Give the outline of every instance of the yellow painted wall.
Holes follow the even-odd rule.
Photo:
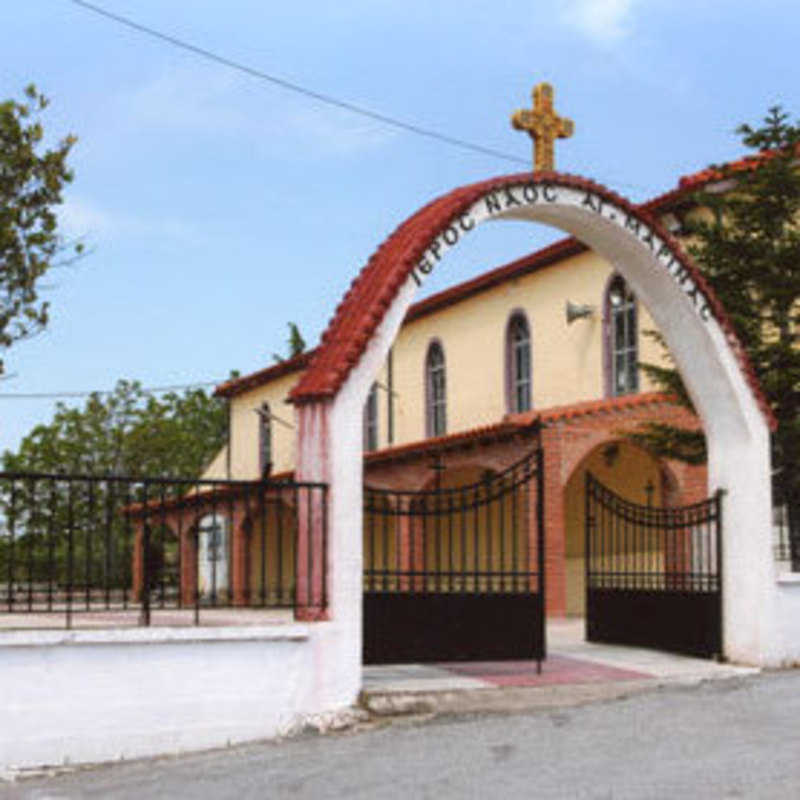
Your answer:
[[[545,408],[603,397],[603,295],[613,269],[594,253],[587,252],[501,285],[404,325],[394,345],[394,445],[425,439],[425,357],[432,339],[442,342],[446,363],[448,434],[500,421],[506,413],[505,380],[505,336],[508,319],[515,310],[525,311],[532,331],[533,408]],[[284,401],[302,373],[298,372],[232,398],[231,476],[246,479],[258,478],[258,417],[254,410],[267,400],[274,414],[294,425],[293,408]],[[280,472],[294,468],[294,429],[273,421],[273,472]],[[649,339],[642,337],[640,332],[654,327],[648,312],[639,305],[639,360],[660,361],[660,349]],[[382,388],[378,389],[379,448],[387,446],[387,375],[385,365],[377,379]],[[594,316],[566,325],[565,301],[594,306]],[[223,477],[227,458],[223,452],[214,461],[206,474]],[[641,379],[641,391],[651,388]]]
[[[653,485],[652,502],[654,506],[662,506],[662,491],[661,472],[658,463],[645,452],[626,442],[621,441],[597,447],[573,473],[568,482],[564,496],[565,531],[566,609],[568,615],[583,615],[585,610],[585,474],[587,469],[602,483],[623,498],[642,505],[647,503],[647,484]]]
[[[508,319],[518,308],[526,313],[532,331],[533,405],[539,409],[603,397],[603,363],[602,308],[604,291],[613,270],[594,253],[583,253],[554,266],[514,280],[403,326],[394,347],[396,402],[396,442],[401,443],[425,438],[425,402],[424,365],[428,346],[433,339],[440,339],[445,353],[447,384],[447,432],[455,432],[499,421],[506,412],[505,382],[505,336]],[[565,301],[595,306],[594,316],[566,325]],[[658,347],[640,335],[640,360],[660,360]],[[639,305],[639,331],[654,327],[648,311]],[[643,392],[651,388],[644,382]]]
[[[271,414],[275,417],[272,421],[272,440],[273,474],[293,469],[295,446],[295,424],[293,407],[285,401],[290,390],[300,376],[299,372],[279,378],[268,384],[240,394],[231,400],[230,419],[231,430],[229,439],[231,472],[232,479],[254,480],[259,478],[259,433],[258,428],[259,416],[256,412],[264,402],[269,403]],[[224,447],[203,474],[204,478],[226,478],[228,455]]]
[[[225,480],[227,477],[227,456],[228,448],[225,444],[206,467],[202,474],[202,478],[208,480]]]

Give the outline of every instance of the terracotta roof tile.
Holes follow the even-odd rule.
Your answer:
[[[316,350],[309,350],[294,357],[241,377],[231,379],[216,387],[214,394],[221,397],[232,397],[265,384],[271,381],[300,370],[307,366]]]
[[[508,420],[525,424],[538,419],[544,425],[564,420],[574,419],[586,416],[593,416],[611,413],[655,405],[675,405],[674,399],[669,395],[657,392],[649,392],[588,401],[529,411],[522,414],[510,415]]]
[[[428,452],[436,452],[475,443],[484,443],[504,439],[533,428],[538,421],[534,419],[507,419],[495,424],[480,426],[463,431],[392,446],[364,453],[364,465],[390,460],[395,460]]]

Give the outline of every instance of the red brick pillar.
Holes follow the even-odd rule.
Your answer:
[[[398,498],[398,506],[395,510],[397,514],[397,545],[399,557],[399,568],[402,574],[399,583],[399,590],[405,592],[411,588],[411,582],[408,573],[414,569],[411,558],[411,539],[412,533],[411,516],[407,512],[407,505],[408,501]]]
[[[248,538],[247,533],[247,514],[239,501],[230,512],[231,532],[231,591],[233,606],[246,606],[249,601],[249,577],[247,573],[248,560],[247,555]]]
[[[327,494],[322,486],[306,486],[300,488],[297,494],[297,548],[296,552],[297,564],[296,573],[297,577],[296,592],[295,620],[310,621],[328,619],[327,606],[326,544]]]
[[[195,593],[197,589],[197,572],[198,568],[197,559],[197,520],[190,526],[183,525],[179,527],[180,543],[180,561],[181,565],[180,586],[182,605],[191,606],[195,604]]]
[[[563,616],[566,611],[565,538],[564,494],[565,482],[562,473],[562,442],[560,429],[556,427],[546,427],[541,430],[541,441],[543,450],[544,476],[545,575],[546,594],[545,601],[546,617]],[[535,518],[529,528],[533,537],[536,533]],[[536,509],[533,502],[530,514],[535,515]],[[530,551],[535,552],[535,544]],[[533,490],[531,497],[536,496]]]
[[[141,517],[132,521],[134,535],[133,540],[132,565],[132,598],[137,601],[141,600],[143,584],[143,571],[144,567],[143,558],[143,533],[144,519]]]

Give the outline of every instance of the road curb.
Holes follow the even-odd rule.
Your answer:
[[[650,678],[638,680],[575,684],[567,684],[531,687],[493,687],[474,689],[395,691],[365,690],[360,694],[359,705],[375,717],[384,717],[428,714],[487,713],[508,713],[577,706],[622,698],[635,694],[670,687],[691,687],[706,683],[737,679],[744,676],[737,674],[722,676],[689,676]]]

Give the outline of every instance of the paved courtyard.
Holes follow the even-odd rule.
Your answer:
[[[649,649],[590,643],[584,640],[584,620],[577,618],[549,621],[547,627],[548,654],[538,674],[535,661],[519,661],[365,666],[363,684],[366,695],[477,690],[504,687],[541,687],[565,685],[652,681],[662,683],[687,683],[755,674],[757,669],[667,653]]]

